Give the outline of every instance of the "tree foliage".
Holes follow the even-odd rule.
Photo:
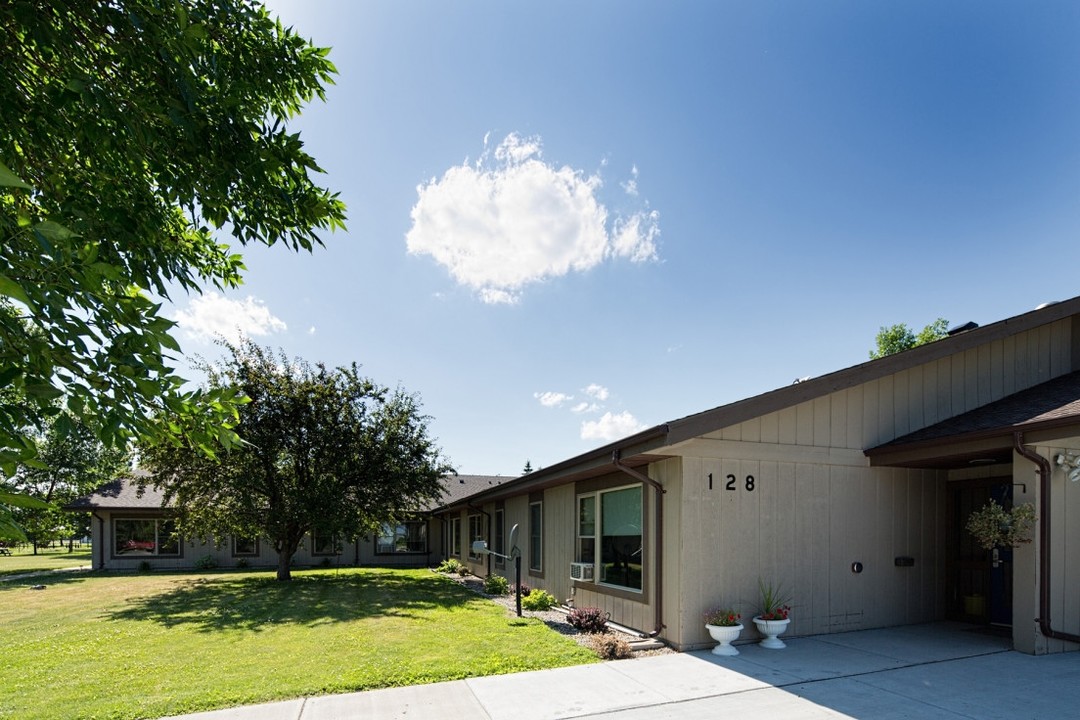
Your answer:
[[[939,318],[932,323],[926,326],[916,334],[913,330],[903,323],[881,328],[875,338],[875,348],[870,351],[870,359],[876,359],[900,352],[947,337],[948,323],[944,318]]]
[[[173,325],[147,293],[167,298],[172,291],[198,292],[207,283],[223,289],[241,283],[242,258],[215,237],[224,229],[236,244],[258,243],[307,250],[321,244],[318,232],[342,227],[345,208],[337,196],[311,180],[319,167],[286,123],[307,101],[319,96],[335,71],[326,54],[271,18],[261,5],[248,0],[15,0],[0,4],[0,246],[0,296],[11,300],[15,313],[0,314],[0,387],[19,391],[0,398],[0,468],[9,474],[34,454],[33,432],[63,407],[111,443],[136,435],[191,442],[212,453],[218,443],[235,444],[236,397],[230,390],[186,391],[170,363],[179,346],[171,335]]]
[[[107,446],[83,423],[62,411],[50,421],[45,432],[35,438],[37,460],[20,466],[15,475],[4,484],[8,489],[41,501],[43,505],[14,509],[11,515],[25,533],[25,538],[34,543],[35,551],[39,544],[89,534],[88,516],[62,511],[62,506],[114,479],[130,470],[130,454],[125,448]]]
[[[305,534],[315,529],[342,539],[376,531],[381,523],[399,519],[441,496],[443,475],[452,471],[427,433],[427,417],[421,414],[418,399],[400,389],[390,390],[360,376],[355,365],[333,369],[295,360],[245,341],[238,346],[224,343],[230,357],[219,366],[205,368],[212,387],[233,389],[251,399],[240,410],[237,430],[247,442],[213,458],[186,446],[159,444],[146,450],[142,464],[153,473],[153,481],[179,509],[179,526],[184,535],[222,538],[227,535],[270,538],[279,556],[278,579],[289,580],[289,564]]]

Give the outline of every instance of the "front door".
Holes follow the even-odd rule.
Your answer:
[[[965,529],[968,517],[992,499],[1007,508],[1012,507],[1012,477],[950,482],[947,562],[947,617],[963,621],[1004,625],[1012,625],[1012,550],[992,550],[983,549]]]

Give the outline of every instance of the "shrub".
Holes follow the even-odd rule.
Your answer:
[[[208,570],[216,568],[218,565],[217,560],[211,555],[207,554],[195,561],[194,565],[195,569],[202,570]]]
[[[582,608],[576,608],[568,614],[568,621],[572,626],[585,633],[595,634],[604,632],[606,628],[608,617],[606,613],[599,608],[595,607],[584,607]]]
[[[330,557],[325,557],[320,561],[320,566],[324,568],[329,568],[333,566],[333,563]]]
[[[250,565],[249,561],[245,558],[241,557],[236,562],[236,567],[240,569],[247,569]]]
[[[484,581],[484,591],[491,595],[506,595],[509,589],[509,581],[503,576],[495,574],[491,574],[486,577]]]
[[[521,597],[525,597],[531,593],[531,587],[524,583],[521,583],[518,587],[520,590]]]
[[[544,611],[549,610],[557,604],[556,598],[549,593],[543,590],[538,589],[532,591],[527,595],[523,596],[522,601],[522,608],[534,611]]]
[[[467,566],[460,563],[457,571],[458,575],[463,578],[469,574],[469,570]]]
[[[451,574],[460,572],[462,565],[457,559],[450,558],[443,561],[436,567],[436,571],[438,572]]]
[[[137,572],[143,573],[150,572],[152,568],[150,562],[145,559],[138,564],[137,568]]]
[[[632,656],[632,651],[628,642],[624,639],[612,633],[604,633],[591,635],[588,640],[588,645],[601,659],[606,660],[624,659]]]

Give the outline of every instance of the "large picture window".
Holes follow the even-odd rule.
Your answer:
[[[427,549],[427,541],[426,537],[427,525],[424,520],[414,520],[396,524],[384,524],[377,539],[376,546],[376,553],[381,554],[410,553],[425,553]]]
[[[580,562],[598,564],[598,583],[636,591],[642,590],[643,544],[642,530],[643,498],[641,486],[632,486],[578,496],[576,560]]]
[[[543,569],[543,502],[531,502],[529,506],[529,569],[540,573]]]
[[[233,537],[232,542],[232,557],[250,557],[259,555],[259,541],[257,537]]]
[[[174,520],[163,518],[118,518],[113,520],[114,542],[114,556],[135,557],[141,556],[176,557],[180,555],[181,544],[177,534]]]

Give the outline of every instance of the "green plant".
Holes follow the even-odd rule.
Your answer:
[[[703,613],[703,618],[706,625],[732,627],[740,624],[741,615],[733,609],[729,608],[714,607]]]
[[[470,574],[467,566],[463,564],[460,564],[457,570],[458,575],[463,578]]]
[[[532,590],[530,586],[524,583],[518,584],[518,588],[522,597],[526,596],[530,594]]]
[[[247,569],[250,565],[249,561],[245,558],[241,557],[236,562],[236,567],[239,569]]]
[[[145,559],[138,564],[137,568],[137,572],[141,573],[145,573],[150,572],[152,568],[150,562]]]
[[[595,607],[584,607],[571,610],[567,618],[570,624],[582,632],[592,634],[605,632],[609,615],[599,608]]]
[[[589,638],[588,645],[601,659],[606,660],[624,659],[632,656],[632,650],[628,642],[624,639],[612,633],[605,632],[593,635]]]
[[[324,557],[319,564],[321,568],[329,568],[333,566],[333,563],[330,557]]]
[[[544,611],[549,610],[557,604],[556,598],[546,591],[538,589],[532,591],[527,595],[523,595],[522,600],[522,608],[534,611]]]
[[[196,560],[194,564],[195,569],[202,570],[210,570],[216,568],[218,564],[217,560],[212,555],[208,554]]]
[[[506,595],[509,590],[509,581],[503,576],[495,574],[491,574],[486,577],[484,581],[484,591],[491,595]]]
[[[789,604],[791,597],[784,590],[782,584],[773,585],[765,582],[759,578],[760,608],[759,617],[764,620],[777,620],[788,619],[791,609]]]
[[[1031,542],[1030,532],[1037,518],[1032,503],[1024,503],[1007,510],[992,499],[987,504],[970,515],[966,524],[966,530],[973,535],[980,545],[986,549],[1015,547],[1020,544]]]
[[[436,567],[436,571],[438,572],[450,574],[455,574],[459,572],[463,566],[457,559],[453,558],[445,559]]]

